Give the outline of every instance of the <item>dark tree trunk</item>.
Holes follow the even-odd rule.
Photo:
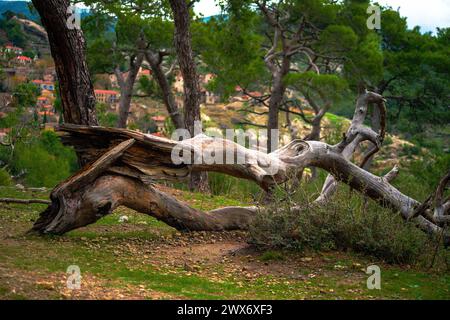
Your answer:
[[[373,108],[371,116],[371,125],[372,129],[376,132],[379,132],[380,128],[380,113],[378,108]],[[373,154],[368,157],[363,167],[365,170],[369,171],[372,165],[375,154]],[[371,152],[372,147],[371,149],[370,147],[369,149],[364,156],[364,159],[368,153]]]
[[[274,139],[272,130],[278,129],[279,117],[279,107],[284,95],[279,88],[275,89],[275,87],[272,91],[272,95],[269,104],[269,109],[267,129],[268,131],[267,152],[269,153],[277,148],[276,144],[271,142]]]
[[[117,125],[120,128],[126,128],[132,98],[133,90],[134,85],[140,68],[144,57],[144,54],[141,53],[136,56],[130,58],[130,66],[127,78],[123,80],[120,70],[116,69],[116,74],[120,86],[121,94],[119,105],[119,117]]]
[[[183,77],[184,85],[184,120],[186,129],[190,132],[192,137],[194,134],[194,125],[195,121],[201,121],[200,106],[200,93],[199,78],[197,73],[196,66],[191,43],[189,6],[187,0],[169,0],[173,14],[175,29],[174,41],[181,73]],[[207,173],[203,172],[192,173],[189,185],[190,190],[208,191],[208,184]]]
[[[146,53],[146,58],[152,70],[154,78],[157,82],[162,93],[164,103],[170,116],[172,121],[177,129],[185,128],[183,117],[175,101],[170,85],[164,72],[161,66],[161,59],[159,54]]]
[[[311,124],[312,128],[310,133],[304,138],[304,140],[313,141],[320,141],[321,129],[321,124],[323,117],[324,113],[323,115],[316,115],[312,121]]]
[[[268,137],[267,148],[268,152],[275,151],[278,147],[278,141],[272,141],[272,130],[278,130],[279,126],[279,110],[280,106],[283,101],[284,95],[286,91],[286,86],[284,82],[284,78],[289,72],[291,62],[289,57],[284,57],[280,68],[273,76],[273,81],[271,93],[271,97],[269,103],[269,108],[268,123],[267,127],[268,131]]]
[[[324,169],[333,175],[337,181],[341,181],[384,206],[401,213],[404,219],[415,222],[423,230],[444,238],[447,244],[450,238],[441,227],[447,223],[450,209],[450,201],[444,197],[444,189],[450,179],[450,173],[440,183],[433,201],[429,200],[422,204],[402,193],[389,183],[396,174],[394,170],[383,177],[373,175],[348,160],[357,145],[366,140],[378,139],[378,135],[363,125],[368,102],[373,101],[379,97],[369,93],[359,100],[357,114],[348,133],[338,145],[333,146],[317,141],[294,141],[270,155],[256,150],[239,148],[232,142],[200,136],[185,141],[187,150],[203,153],[202,147],[207,146],[217,153],[226,153],[232,150],[248,162],[241,164],[208,164],[190,165],[184,164],[174,167],[171,162],[173,147],[178,145],[177,141],[159,138],[133,131],[123,129],[66,125],[60,128],[64,142],[79,150],[83,150],[90,164],[56,187],[51,194],[52,203],[34,224],[33,230],[42,233],[62,234],[71,230],[93,223],[122,205],[153,216],[180,230],[222,230],[247,229],[254,216],[266,208],[260,206],[244,207],[229,207],[206,212],[196,210],[159,191],[155,182],[159,179],[183,179],[190,171],[205,170],[224,173],[239,178],[252,180],[265,190],[288,181],[294,170],[302,170],[308,166],[314,166]],[[261,166],[253,159],[260,159],[262,164],[277,163],[278,171],[268,170],[266,165]],[[437,211],[433,217],[424,212],[432,208],[434,201]],[[294,205],[290,209],[297,213],[301,207]]]
[[[183,77],[184,85],[184,119],[186,127],[192,135],[194,132],[194,121],[201,121],[200,106],[200,92],[199,79],[196,68],[196,65],[192,49],[190,29],[190,15],[187,1],[183,0],[169,0],[173,12],[175,28],[175,34],[174,41],[181,73]]]
[[[304,140],[311,141],[320,141],[321,131],[321,124],[323,117],[324,113],[321,115],[316,115],[313,120],[311,124],[312,125],[312,129],[310,133],[304,138]],[[310,181],[314,180],[318,177],[318,173],[317,168],[313,167],[310,168],[311,174],[311,176]]]
[[[63,112],[63,118],[66,123],[85,125],[97,125],[97,121],[95,113],[95,96],[93,87],[86,63],[85,54],[85,42],[82,31],[75,28],[70,30],[67,24],[68,18],[67,10],[70,5],[69,0],[32,0],[33,4],[40,16],[43,25],[47,32],[51,50],[52,56],[54,60],[59,83]]]

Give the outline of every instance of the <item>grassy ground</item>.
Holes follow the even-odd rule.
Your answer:
[[[259,252],[246,243],[246,233],[239,232],[182,234],[150,217],[122,208],[93,225],[69,233],[60,237],[43,237],[24,235],[44,207],[40,205],[10,205],[0,204],[0,299],[236,299],[450,299],[450,275],[433,273],[407,266],[392,266],[350,253],[338,252],[313,252],[303,255],[277,251]],[[181,191],[172,191],[179,197],[194,206],[205,210],[226,205],[235,205],[240,203],[223,197],[213,197]],[[365,271],[368,266],[374,264],[381,266],[382,290],[368,290],[366,285],[367,277]],[[66,285],[67,277],[66,270],[69,265],[79,265],[82,275],[81,290],[68,290]],[[47,194],[25,192],[3,187],[0,191],[1,197],[46,198]],[[120,215],[128,215],[128,223],[119,223]]]

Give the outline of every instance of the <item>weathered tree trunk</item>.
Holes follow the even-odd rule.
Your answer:
[[[124,206],[154,217],[181,231],[217,231],[246,229],[257,210],[256,208],[232,207],[223,208],[209,212],[202,212],[180,202],[171,196],[158,190],[156,186],[143,182],[136,178],[112,174],[101,176],[92,183],[67,194],[63,202],[72,204],[71,210],[59,215],[49,224],[45,224],[46,220],[41,218],[35,225],[33,229],[41,232],[55,234],[62,234],[79,227],[96,222],[99,219],[112,212],[119,206]],[[68,218],[71,212],[78,213],[72,219]],[[83,198],[82,202],[75,200]],[[124,190],[130,191],[124,194]]]
[[[175,29],[174,41],[181,73],[183,77],[184,85],[184,116],[185,128],[190,132],[192,137],[194,134],[194,122],[201,121],[200,102],[200,86],[191,42],[190,25],[190,19],[189,6],[187,0],[169,0],[173,14]],[[207,174],[199,172],[191,175],[189,186],[190,190],[209,191],[208,180]]]
[[[172,9],[175,27],[175,33],[174,38],[175,48],[177,53],[180,70],[183,77],[184,87],[184,116],[185,126],[193,136],[194,130],[194,121],[201,121],[200,104],[200,92],[199,77],[197,73],[196,64],[192,48],[190,29],[190,16],[188,2],[184,0],[169,0]]]
[[[307,140],[316,141],[320,141],[321,133],[321,126],[322,118],[324,117],[319,117],[315,116],[311,123],[312,128],[310,133],[303,139]]]
[[[119,104],[119,116],[117,126],[120,128],[126,128],[133,92],[134,85],[140,68],[144,57],[144,53],[139,53],[135,56],[131,56],[130,59],[129,65],[128,75],[126,79],[124,79],[120,70],[118,67],[114,70],[120,87],[121,94]]]
[[[310,95],[309,91],[303,91],[302,89],[303,94],[314,112],[314,116],[312,120],[308,120],[312,127],[311,132],[303,139],[307,140],[320,141],[322,126],[321,128],[322,121],[325,115],[328,111],[331,106],[331,101],[326,101],[321,105],[317,103],[314,97]],[[305,121],[307,117],[303,117]]]
[[[95,114],[95,96],[93,87],[85,59],[85,42],[82,31],[75,28],[69,30],[68,23],[68,17],[67,10],[70,4],[69,0],[32,0],[33,4],[40,15],[42,23],[47,32],[51,50],[52,56],[54,60],[59,83],[63,112],[64,122],[69,123],[87,125],[97,125],[97,120]]]
[[[421,229],[432,234],[440,233],[449,207],[448,200],[443,200],[441,195],[438,200],[439,218],[431,220],[417,210],[422,206],[419,202],[405,195],[390,184],[387,177],[381,178],[370,173],[350,162],[342,154],[342,148],[360,135],[349,136],[340,144],[332,146],[316,141],[295,141],[272,153],[268,154],[255,150],[249,150],[231,141],[207,137],[203,135],[179,142],[127,130],[96,127],[65,126],[60,128],[64,142],[75,147],[79,152],[83,151],[87,160],[97,159],[78,173],[55,188],[51,195],[52,203],[35,224],[33,230],[40,232],[60,234],[96,221],[120,205],[125,205],[136,210],[149,214],[181,230],[218,230],[245,229],[258,211],[265,208],[245,207],[232,207],[206,213],[195,210],[160,192],[152,184],[159,179],[182,179],[187,177],[190,172],[201,171],[214,171],[254,181],[266,190],[272,186],[286,181],[297,171],[309,166],[319,167],[331,173],[336,180],[344,182],[363,194],[401,214],[405,220],[414,220]],[[207,159],[208,155],[225,155],[231,152],[236,158],[245,159],[243,164],[225,164],[210,162],[174,165],[172,157],[175,147],[197,158]],[[450,178],[440,184],[446,186]],[[450,238],[446,235],[446,242]]]
[[[162,69],[162,53],[154,54],[156,53],[146,52],[146,59],[150,65],[154,77],[158,83],[162,93],[163,97],[163,101],[165,105],[173,123],[177,129],[181,129],[185,128],[185,124],[181,113],[176,103],[168,80],[166,75]]]
[[[379,108],[373,108],[371,116],[371,127],[373,131],[377,132],[381,129],[380,126],[381,117]],[[364,156],[364,158],[368,158],[367,159],[363,167],[366,171],[370,170],[374,157],[375,153],[374,154],[372,150],[377,147],[378,146],[376,146],[372,144],[371,146]],[[370,152],[371,154],[372,155],[368,156]]]
[[[377,147],[370,153],[378,151],[385,134],[385,108],[383,98],[375,93],[366,93],[359,98],[352,125],[341,143],[333,146],[317,141],[294,141],[280,149],[268,154],[240,146],[231,141],[211,138],[202,135],[180,142],[122,129],[103,128],[95,126],[95,100],[83,52],[84,42],[81,32],[77,30],[68,30],[66,24],[66,11],[69,4],[68,0],[33,0],[48,34],[60,82],[66,123],[86,124],[82,126],[67,124],[61,127],[63,142],[74,147],[83,163],[90,163],[73,176],[59,184],[51,193],[51,203],[35,223],[32,230],[42,233],[61,234],[94,222],[113,211],[120,204],[151,215],[181,230],[218,230],[245,229],[259,209],[254,207],[230,207],[205,213],[191,208],[156,189],[152,183],[158,179],[183,179],[196,172],[210,171],[219,172],[253,181],[267,191],[271,186],[287,181],[296,172],[310,166],[322,168],[332,175],[325,185],[322,195],[329,195],[337,181],[342,181],[363,194],[401,214],[407,220],[414,220],[421,229],[433,234],[443,234],[443,228],[449,223],[450,199],[444,199],[444,189],[449,185],[450,173],[441,181],[435,194],[422,204],[402,193],[390,184],[389,180],[396,174],[394,170],[384,177],[378,177],[348,161],[356,148],[363,141],[369,140]],[[184,0],[169,0],[174,12],[176,30],[176,44],[181,69],[188,82],[186,105],[192,112],[185,122],[188,129],[192,120],[200,119],[198,104],[199,95],[198,84],[190,43],[188,6]],[[187,163],[173,163],[173,152],[176,147],[196,158],[204,159],[214,154],[225,156],[231,153],[235,159],[246,159],[242,164],[223,164],[215,162]],[[375,103],[380,109],[381,120],[380,132],[376,133],[363,125],[368,103]],[[450,245],[450,234],[444,234],[444,242]],[[363,161],[363,165],[372,154],[368,154]],[[430,213],[434,206],[434,215]]]
[[[283,101],[286,90],[286,85],[284,81],[284,77],[288,74],[291,64],[291,58],[287,56],[283,58],[280,69],[276,68],[274,69],[276,70],[273,74],[271,94],[269,105],[268,123],[267,127],[268,131],[268,137],[267,148],[268,152],[272,152],[278,148],[278,143],[277,139],[278,135],[274,136],[275,132],[274,130],[279,130],[279,110],[281,105]]]
[[[360,144],[365,141],[371,142],[375,147],[370,153],[366,153],[361,165],[363,168],[368,159],[374,155],[379,149],[385,137],[386,123],[386,109],[383,98],[379,94],[368,92],[364,92],[357,100],[355,113],[351,125],[347,131],[342,142],[339,145],[339,151],[345,159],[350,160],[353,155]],[[338,185],[336,178],[332,175],[329,174],[323,186],[321,195],[314,201],[319,204],[323,204],[330,200],[337,189]],[[374,104],[374,108],[378,109],[378,118],[379,122],[375,126],[380,129],[376,132],[369,128],[364,126],[364,121],[367,117],[368,109],[370,104]],[[392,175],[389,179],[393,179],[396,175]]]

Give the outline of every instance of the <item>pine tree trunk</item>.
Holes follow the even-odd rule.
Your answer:
[[[323,116],[316,116],[313,120],[311,124],[312,126],[311,132],[304,138],[304,140],[313,141],[320,141],[321,129],[321,124]]]
[[[161,62],[159,61],[159,57],[150,53],[146,53],[146,58],[152,70],[154,79],[158,82],[159,87],[161,90],[163,96],[163,100],[169,114],[173,123],[177,129],[185,128],[183,117],[179,110],[174,97],[169,83],[166,76],[163,71],[161,67]]]
[[[200,89],[199,80],[192,48],[190,29],[190,16],[188,2],[184,0],[169,0],[172,9],[175,27],[175,32],[174,41],[181,73],[183,77],[184,85],[184,120],[186,129],[190,132],[191,136],[194,136],[194,125],[195,121],[201,121],[200,104]],[[192,173],[189,188],[192,190],[206,191],[209,189],[207,175],[206,171],[205,172]]]
[[[279,135],[274,136],[274,132],[271,130],[278,130],[279,126],[279,110],[280,106],[283,101],[284,95],[286,91],[286,85],[284,82],[284,78],[289,72],[291,62],[289,57],[284,57],[280,68],[273,76],[273,81],[271,93],[271,97],[269,103],[269,109],[267,129],[268,129],[268,133],[267,152],[269,153],[277,149],[278,149],[278,142],[276,138]]]
[[[119,105],[119,117],[117,125],[120,128],[126,128],[129,114],[133,92],[133,88],[140,68],[141,67],[144,55],[139,53],[137,57],[132,57],[130,63],[130,67],[127,78],[122,82],[121,87],[121,95]]]
[[[51,50],[52,56],[54,60],[60,88],[63,116],[65,123],[84,125],[98,125],[95,113],[95,105],[96,101],[95,97],[94,90],[88,70],[85,57],[85,41],[82,31],[75,28],[70,29],[68,26],[68,17],[67,10],[71,4],[68,0],[32,0],[33,4],[40,16],[43,25],[47,32]]]

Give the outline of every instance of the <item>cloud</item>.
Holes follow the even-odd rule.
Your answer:
[[[202,15],[206,17],[216,15],[220,13],[220,7],[217,5],[215,0],[200,0],[199,2],[195,4],[195,9],[196,13],[201,13]]]
[[[428,0],[424,1],[420,0],[378,0],[379,3],[383,5],[390,5],[395,11],[399,8],[400,14],[407,18],[409,28],[412,28],[420,25],[423,31],[435,31],[436,27],[450,27],[450,0]]]

